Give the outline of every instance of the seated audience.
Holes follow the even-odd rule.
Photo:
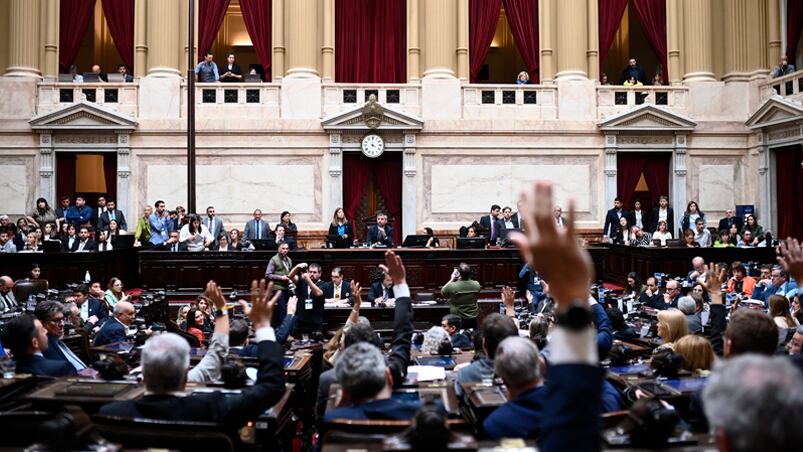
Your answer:
[[[616,340],[626,340],[639,338],[638,333],[626,323],[623,312],[615,307],[606,310],[606,314],[610,320],[613,332],[613,338]]]
[[[478,237],[477,230],[477,228],[472,225],[473,226],[469,226],[466,233],[466,237],[469,238],[474,238]]]
[[[691,296],[684,296],[679,299],[677,305],[677,309],[683,313],[686,319],[687,323],[688,334],[697,334],[702,332],[702,325],[701,314],[697,309],[697,301]]]
[[[744,230],[741,236],[741,240],[735,245],[739,248],[752,248],[756,246],[756,240],[752,234],[749,230]]]
[[[756,286],[756,281],[753,277],[745,275],[747,274],[745,268],[740,261],[735,261],[730,266],[733,276],[728,280],[727,293],[735,293],[739,294],[744,293],[748,298],[752,298],[753,293]]]
[[[659,311],[657,318],[658,320],[658,335],[662,340],[662,344],[653,351],[653,355],[664,350],[674,350],[674,343],[680,338],[689,334],[688,324],[684,313],[674,307],[670,309]]]
[[[448,314],[441,320],[441,325],[446,332],[448,333],[453,347],[461,349],[469,349],[473,348],[473,344],[467,335],[460,332],[462,329],[462,321],[460,317],[454,314]]]
[[[749,213],[746,217],[744,227],[740,229],[742,235],[749,231],[753,239],[752,244],[757,245],[764,235],[764,231],[763,227],[759,225],[754,215]]]
[[[7,230],[0,230],[0,253],[17,253],[17,247],[10,238]]]
[[[78,70],[77,65],[72,64],[69,68],[69,73],[72,77],[73,83],[83,83],[84,80],[82,75],[78,73]]]
[[[631,230],[630,243],[631,246],[646,247],[652,246],[652,236],[649,232],[645,232],[637,226],[632,226]]]
[[[190,361],[190,348],[186,340],[172,333],[163,333],[148,340],[142,352],[141,362],[143,378],[147,391],[145,396],[135,401],[116,402],[102,407],[99,414],[135,418],[143,418],[173,420],[214,422],[223,424],[228,431],[237,431],[246,421],[254,419],[279,400],[285,394],[285,381],[282,362],[283,353],[280,345],[276,343],[273,330],[270,326],[272,311],[276,298],[269,300],[270,292],[263,281],[258,285],[255,280],[252,284],[252,295],[253,305],[249,317],[254,326],[258,349],[259,367],[256,383],[238,394],[226,394],[221,392],[194,394],[182,398],[178,394],[183,392]]]
[[[733,246],[735,246],[741,241],[740,230],[736,225],[732,225],[728,230],[728,239],[729,243]]]
[[[47,331],[47,337],[48,343],[47,347],[39,348],[44,358],[49,360],[68,363],[73,368],[73,372],[79,372],[88,367],[61,340],[64,335],[65,316],[64,315],[64,306],[60,303],[56,301],[47,300],[37,304],[34,314]]]
[[[128,68],[127,67],[124,63],[120,63],[119,65],[118,63],[117,70],[118,74],[122,75],[123,79],[123,82],[128,83],[134,82],[133,81],[133,76],[128,72]]]
[[[237,251],[230,247],[228,235],[224,231],[218,236],[217,245],[213,247],[215,251],[225,252],[232,251]]]
[[[44,357],[43,352],[47,350],[49,344],[47,332],[40,320],[29,314],[24,314],[8,321],[5,325],[2,334],[2,345],[10,351],[16,363],[15,373],[20,374],[29,373],[34,375],[52,377],[62,377],[75,375],[76,371],[67,361],[48,359]]]
[[[37,252],[42,251],[42,247],[35,231],[27,232],[27,238],[23,248],[18,252],[22,253],[33,252]]]
[[[248,247],[241,239],[240,233],[238,229],[234,228],[229,231],[229,241],[228,245],[231,250],[236,251],[242,251],[248,249]]]
[[[205,320],[205,316],[203,312],[196,308],[191,308],[187,315],[186,324],[186,332],[194,336],[198,340],[199,347],[203,347],[205,343],[205,336],[202,328],[204,327]]]
[[[212,302],[207,298],[205,294],[197,296],[193,306],[203,314],[203,319],[200,328],[206,333],[212,332],[214,325],[212,309]]]
[[[667,226],[667,222],[665,220],[661,220],[658,222],[657,231],[653,234],[652,238],[660,240],[660,246],[664,247],[667,246],[667,240],[672,240],[672,233],[668,230]]]
[[[482,356],[467,366],[460,369],[455,380],[455,391],[461,397],[464,391],[460,383],[477,382],[482,381],[484,375],[494,374],[494,360],[496,348],[501,341],[508,337],[518,335],[518,330],[514,322],[509,317],[496,313],[492,313],[484,318],[480,329],[481,345],[481,349],[475,351]]]
[[[630,76],[623,84],[623,86],[643,86],[643,84],[641,81],[637,80],[635,76]]]
[[[103,72],[100,66],[101,65],[96,64],[92,66],[92,73],[98,76],[98,81],[104,82],[108,82],[108,78],[107,73]]]
[[[377,223],[370,228],[369,228],[366,241],[369,246],[379,246],[392,247],[394,246],[393,227],[389,225],[387,216],[381,212],[377,212],[376,217]]]
[[[330,237],[335,235],[341,237],[347,244],[351,244],[354,239],[354,232],[352,227],[345,215],[345,211],[339,207],[334,212],[332,221],[329,227],[328,234]]]
[[[718,236],[713,245],[713,248],[723,248],[732,247],[736,245],[730,243],[730,234],[728,230],[720,230]]]
[[[454,269],[450,280],[442,287],[441,292],[443,296],[448,298],[448,302],[450,306],[450,313],[460,317],[465,328],[476,328],[476,323],[479,312],[479,306],[477,302],[481,288],[480,283],[473,279],[473,271],[469,265],[465,263],[460,263],[458,267]]]
[[[700,211],[698,206],[695,201],[691,201],[687,204],[687,208],[682,217],[680,224],[681,229],[685,231],[694,228],[698,219],[703,219],[704,228],[706,220],[704,213]]]
[[[114,245],[112,244],[111,240],[108,236],[107,231],[102,230],[97,232],[97,239],[96,241],[97,251],[110,251],[114,249]]]
[[[714,364],[715,358],[715,354],[710,342],[705,337],[695,334],[690,334],[680,338],[675,342],[674,351],[684,357],[683,369],[693,372],[706,371],[711,370]]]
[[[107,285],[107,289],[104,293],[104,299],[110,308],[114,308],[118,302],[123,301],[130,301],[130,296],[125,294],[123,291],[123,282],[119,278],[113,277],[109,281]]]
[[[187,251],[195,252],[203,250],[210,247],[213,243],[214,239],[206,225],[202,224],[199,217],[194,214],[190,214],[188,224],[182,227],[179,236],[179,242],[187,244]]]
[[[727,231],[729,230],[731,226],[737,226],[738,230],[742,229],[743,223],[743,219],[735,215],[734,209],[726,209],[725,217],[719,220],[719,224],[717,230],[720,232],[724,230]]]
[[[91,238],[89,230],[87,226],[82,226],[79,230],[79,235],[77,243],[75,246],[75,252],[88,252],[97,251],[97,243]]]
[[[427,237],[427,241],[424,248],[440,248],[440,243],[438,238],[434,236],[434,231],[429,227],[425,227],[424,230]]]
[[[697,218],[695,221],[695,234],[694,239],[699,245],[699,246],[704,248],[711,247],[712,243],[712,239],[710,231],[705,227],[705,221],[701,218]]]
[[[773,69],[772,73],[772,77],[775,78],[794,73],[796,70],[795,65],[789,62],[787,56],[783,55],[780,60],[778,65]]]
[[[47,200],[44,198],[38,198],[36,202],[36,207],[25,217],[27,221],[37,227],[44,227],[45,224],[55,224],[57,220],[56,213],[48,204]]]
[[[529,340],[518,337],[508,337],[501,342],[497,348],[494,361],[494,370],[503,380],[509,393],[509,401],[492,412],[483,422],[483,428],[487,437],[493,439],[527,437],[538,437],[540,432],[545,400],[545,391],[541,360],[538,347]]]
[[[658,73],[655,73],[652,79],[651,84],[654,86],[660,86],[664,85],[663,78],[661,73],[657,72]]]
[[[127,339],[128,329],[135,319],[136,313],[134,305],[126,301],[120,301],[115,305],[114,310],[113,317],[106,321],[96,335],[94,341],[94,346],[99,346],[114,343],[122,342]]]
[[[695,240],[695,232],[689,229],[686,229],[683,235],[684,243],[685,247],[690,248],[699,248],[700,244]]]
[[[443,327],[439,326],[434,326],[427,330],[424,334],[423,342],[420,350],[422,354],[441,355],[450,355],[453,349],[449,335]]]
[[[186,319],[189,312],[191,308],[191,304],[186,304],[179,307],[177,316],[176,320],[176,324],[181,330],[186,330]]]

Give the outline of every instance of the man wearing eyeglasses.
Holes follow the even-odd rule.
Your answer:
[[[44,358],[51,360],[64,361],[68,363],[78,372],[88,367],[61,340],[64,335],[64,326],[65,322],[64,311],[64,307],[60,302],[49,300],[37,304],[34,314],[47,331],[48,344],[45,350],[42,351]]]

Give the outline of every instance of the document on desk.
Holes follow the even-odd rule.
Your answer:
[[[408,366],[408,379],[419,382],[435,381],[444,380],[446,377],[445,368],[437,366],[416,365],[412,366]]]

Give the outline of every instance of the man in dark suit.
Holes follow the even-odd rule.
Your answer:
[[[328,423],[336,419],[385,419],[408,420],[414,417],[420,406],[420,401],[407,401],[391,398],[392,389],[401,385],[404,379],[410,359],[411,342],[413,330],[411,300],[404,267],[400,257],[396,256],[392,251],[387,251],[385,256],[386,266],[382,269],[391,276],[397,297],[394,315],[394,328],[391,351],[386,360],[381,351],[373,344],[366,342],[359,342],[348,346],[340,356],[335,367],[336,378],[343,388],[344,399],[350,401],[326,413],[324,421]]]
[[[207,217],[202,220],[203,224],[208,228],[209,232],[215,240],[214,242],[215,246],[219,246],[219,237],[222,232],[224,232],[222,220],[216,217],[215,212],[215,206],[209,206],[206,211]]]
[[[35,375],[54,377],[72,376],[76,373],[75,369],[67,362],[59,360],[51,360],[44,357],[43,353],[48,347],[47,331],[39,320],[28,314],[24,314],[13,319],[6,324],[3,333],[2,340],[3,346],[9,349],[13,355],[16,362],[16,374],[29,373]]]
[[[462,320],[458,315],[452,314],[448,314],[442,318],[441,325],[449,335],[453,347],[463,349],[472,349],[474,346],[472,341],[464,334],[460,332],[462,325]]]
[[[490,214],[481,217],[479,223],[482,228],[487,231],[487,236],[492,244],[496,244],[496,239],[499,237],[500,231],[503,226],[500,224],[499,217],[501,211],[501,207],[495,204],[491,206]]]
[[[674,210],[669,205],[668,197],[664,195],[659,197],[659,206],[654,208],[652,212],[651,220],[654,230],[648,232],[654,232],[658,230],[658,225],[659,221],[666,221],[667,225],[667,232],[670,232],[674,238],[681,238],[679,237],[675,237],[676,233],[674,226]]]
[[[43,358],[67,363],[73,368],[75,372],[79,372],[87,367],[75,353],[74,353],[63,343],[61,339],[64,335],[64,326],[65,322],[64,311],[64,306],[59,302],[50,300],[46,300],[37,304],[34,313],[37,318],[47,331],[48,346],[42,350]]]
[[[373,283],[368,298],[371,306],[375,306],[378,303],[387,303],[395,300],[395,296],[393,290],[393,282],[390,276],[386,274],[383,274],[383,280]]]
[[[119,301],[114,309],[114,315],[104,323],[94,340],[94,345],[97,346],[125,341],[127,337],[128,328],[135,319],[136,313],[134,306],[130,302],[124,301]]]
[[[82,284],[76,287],[73,291],[73,300],[79,309],[81,318],[83,322],[83,327],[86,331],[91,332],[97,327],[99,327],[108,319],[108,313],[104,304],[101,300],[89,297],[89,286]]]
[[[67,213],[70,208],[70,204],[71,202],[69,197],[64,195],[59,198],[60,205],[55,208],[55,213],[58,222],[62,223],[67,221],[66,217]]]
[[[370,246],[379,245],[383,245],[387,247],[394,247],[393,227],[387,224],[388,222],[387,216],[381,212],[377,212],[376,217],[377,224],[369,228],[366,241]]]
[[[324,287],[323,294],[326,303],[348,303],[349,305],[353,304],[353,295],[351,291],[351,286],[349,282],[344,280],[341,269],[338,267],[334,267],[331,272],[331,282]]]
[[[256,209],[253,215],[253,219],[247,222],[244,229],[244,238],[249,241],[254,240],[265,240],[269,238],[270,230],[270,224],[262,219],[263,215],[261,209]]]
[[[105,196],[101,195],[97,199],[97,207],[93,211],[93,216],[90,222],[91,226],[96,230],[100,229],[101,221],[101,216],[106,210],[107,201]]]
[[[180,237],[179,231],[174,230],[169,232],[169,236],[168,240],[159,245],[156,249],[162,251],[178,252],[179,251],[187,251],[188,247],[187,242],[179,242],[179,235]]]
[[[613,238],[620,225],[620,218],[628,216],[627,211],[624,210],[622,202],[620,198],[616,197],[614,201],[614,207],[607,212],[604,225],[603,232],[604,236],[611,238]]]
[[[160,334],[148,340],[143,350],[141,363],[147,395],[137,400],[118,402],[102,406],[99,414],[132,418],[144,418],[181,421],[199,421],[219,423],[232,433],[244,425],[246,421],[254,419],[279,400],[285,392],[285,381],[283,367],[283,349],[276,341],[274,329],[270,327],[272,311],[278,296],[269,300],[271,293],[264,281],[258,285],[255,280],[252,284],[252,308],[249,316],[255,330],[259,368],[256,384],[238,394],[225,394],[221,392],[197,394],[181,397],[176,394],[184,390],[187,370],[190,362],[190,348],[186,340],[173,333]]]
[[[73,244],[74,252],[86,252],[97,251],[97,243],[90,237],[88,227],[81,227],[80,229],[78,241]]]
[[[725,218],[720,219],[717,231],[728,231],[734,223],[737,227],[738,231],[742,231],[743,223],[742,217],[735,216],[735,212],[734,209],[727,209],[725,214]]]
[[[639,296],[638,301],[644,305],[653,308],[662,310],[666,308],[663,297],[659,290],[655,277],[648,277],[646,281],[646,290]]]
[[[99,230],[108,230],[111,221],[117,221],[119,229],[127,231],[127,223],[123,212],[116,209],[116,205],[115,201],[111,200],[106,203],[106,210],[100,215]]]

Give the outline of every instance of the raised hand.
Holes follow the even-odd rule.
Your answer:
[[[225,306],[226,302],[224,297],[220,289],[214,281],[210,280],[207,284],[204,294],[205,297],[212,301],[215,306],[218,310],[222,310]]]
[[[289,298],[287,304],[287,315],[295,315],[297,308],[298,297],[294,295]]]
[[[787,238],[787,240],[781,242],[778,250],[780,255],[777,259],[784,269],[793,278],[800,283],[803,279],[803,248],[797,239],[793,238]]]
[[[273,287],[273,283],[266,284],[265,278],[258,281],[253,279],[251,287],[251,301],[252,307],[249,314],[249,318],[256,329],[270,325],[272,314],[274,307],[282,295],[282,291],[276,291],[272,298],[270,298]]]
[[[358,281],[352,280],[351,283],[351,288],[354,302],[353,303],[353,309],[359,311],[362,302],[361,293],[361,287]]]
[[[515,302],[515,292],[511,287],[505,286],[501,293],[501,298],[506,310],[506,315],[515,315],[515,308],[514,310]]]
[[[406,272],[401,257],[397,256],[392,250],[388,250],[385,254],[385,265],[379,265],[379,268],[384,272],[391,276],[394,285],[406,284]]]
[[[552,214],[552,184],[548,182],[535,182],[532,192],[526,192],[521,194],[522,208],[521,216],[525,218],[528,227],[526,235],[519,233],[511,234],[510,238],[518,247],[522,256],[530,265],[531,269],[538,272],[546,280],[550,281],[550,292],[560,309],[566,309],[573,300],[588,300],[590,283],[593,278],[594,273],[590,255],[578,245],[574,221],[575,215],[574,202],[570,199],[565,229],[559,229]]]
[[[706,264],[704,267],[704,274],[707,276],[704,282],[700,281],[705,287],[708,292],[711,299],[711,304],[723,304],[722,290],[721,285],[725,281],[726,275],[725,268],[723,268],[717,273],[714,266],[710,267]]]

